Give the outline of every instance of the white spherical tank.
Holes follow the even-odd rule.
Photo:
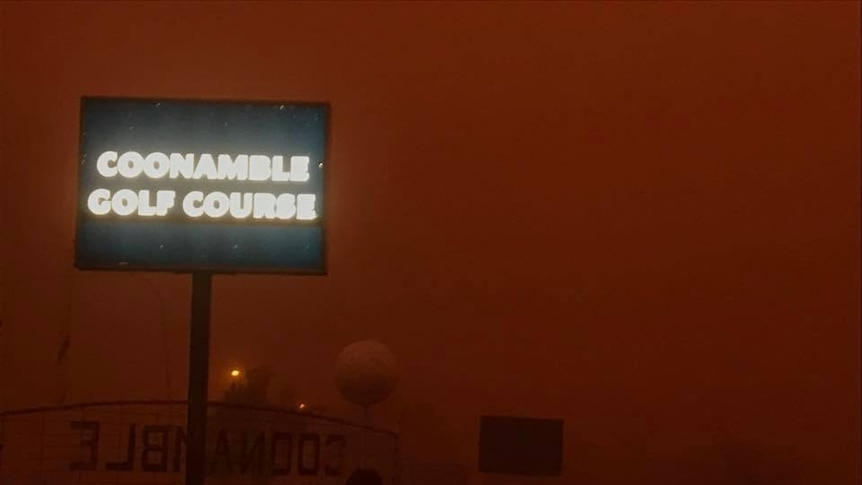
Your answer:
[[[373,340],[364,340],[349,345],[342,350],[337,359],[335,373],[335,379],[337,387],[344,398],[353,403],[363,406],[370,406],[386,399],[394,390],[398,381],[397,362],[393,354],[385,345]]]

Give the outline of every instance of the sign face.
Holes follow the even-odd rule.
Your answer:
[[[0,415],[0,484],[168,484],[183,483],[188,436],[186,430],[185,401],[140,401],[133,402],[95,403],[17,411]],[[330,418],[270,407],[258,408],[211,401],[205,459],[207,483],[222,485],[345,485],[357,469],[374,469],[386,485],[396,484],[399,439],[394,433]]]
[[[329,107],[323,103],[243,102],[161,99],[82,98],[75,266],[80,269],[238,272],[325,273],[324,166],[326,162]]]

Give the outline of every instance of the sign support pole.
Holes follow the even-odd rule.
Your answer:
[[[210,331],[211,291],[211,272],[201,271],[192,273],[191,313],[190,322],[190,344],[187,421],[186,470],[185,485],[204,485],[205,475],[206,435]]]

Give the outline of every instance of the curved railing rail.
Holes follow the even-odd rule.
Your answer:
[[[0,421],[8,416],[15,416],[60,411],[67,411],[82,408],[90,408],[116,406],[141,406],[152,405],[175,406],[186,406],[188,401],[182,400],[113,400],[109,401],[96,401],[49,406],[41,406],[3,411],[0,411]],[[344,419],[327,416],[275,406],[240,404],[221,401],[208,401],[208,408],[228,408],[251,411],[275,413],[319,420],[341,425],[350,426],[396,437],[397,433],[393,431],[353,422]]]

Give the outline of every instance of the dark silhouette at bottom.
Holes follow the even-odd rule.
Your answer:
[[[370,469],[358,469],[352,473],[345,483],[345,485],[383,485],[382,477],[375,471]]]

